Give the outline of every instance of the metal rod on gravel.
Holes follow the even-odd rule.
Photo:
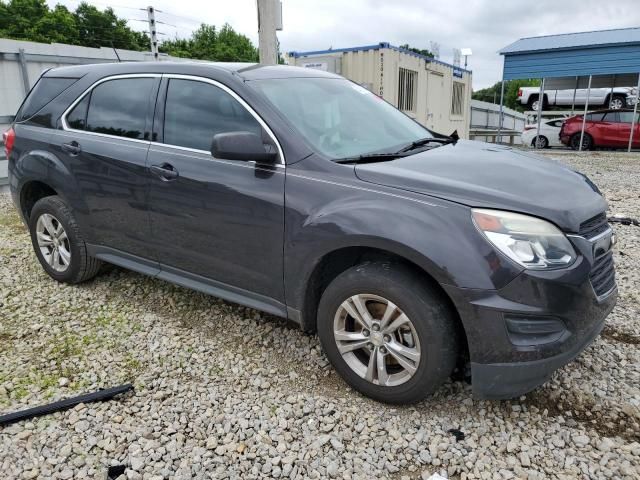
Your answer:
[[[99,401],[109,400],[116,396],[133,389],[133,385],[129,384],[123,385],[107,389],[99,390],[95,392],[74,397],[49,404],[36,407],[4,415],[0,416],[0,426],[5,426],[23,420],[52,413],[69,409],[81,403],[87,403]]]

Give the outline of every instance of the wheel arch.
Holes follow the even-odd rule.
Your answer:
[[[425,265],[425,261],[421,262],[406,252],[401,253],[390,249],[371,246],[354,245],[340,247],[324,254],[317,262],[306,279],[303,298],[301,303],[300,322],[305,331],[313,332],[317,331],[317,320],[318,304],[323,293],[333,279],[351,267],[367,262],[384,261],[401,265],[413,271],[437,294],[450,310],[455,322],[455,326],[459,334],[461,355],[467,359],[469,355],[467,337],[461,317],[452,299],[436,279],[435,275]]]
[[[622,93],[618,92],[608,92],[605,97],[605,100],[604,105],[608,105],[611,101],[612,99],[616,97],[620,97],[623,99],[623,103],[625,103],[626,99],[626,95]]]
[[[59,195],[57,190],[46,182],[39,180],[29,180],[24,183],[21,188],[19,193],[20,205],[20,211],[24,219],[28,222],[34,205],[41,199],[50,196]]]
[[[539,99],[539,93],[533,93],[529,96],[527,104],[530,104]],[[543,96],[543,100],[546,102],[544,103],[548,103],[549,98],[547,93],[544,93]]]

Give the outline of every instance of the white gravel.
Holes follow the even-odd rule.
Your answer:
[[[37,264],[27,235],[6,195],[0,197],[0,414],[129,381],[135,384],[135,392],[104,403],[86,405],[0,429],[0,471],[3,479],[34,478],[105,478],[108,466],[127,465],[123,479],[252,478],[364,478],[425,479],[437,472],[449,478],[621,478],[640,479],[640,227],[615,225],[619,240],[616,256],[620,298],[603,335],[573,363],[557,372],[549,383],[519,400],[498,402],[474,401],[468,384],[449,382],[435,396],[415,406],[394,408],[371,401],[350,390],[330,368],[316,337],[305,335],[288,322],[117,268],[110,268],[95,280],[80,286],[64,286],[51,281]],[[601,152],[581,155],[549,153],[586,173],[600,186],[610,202],[612,212],[640,218],[640,156]],[[466,436],[458,443],[448,429],[459,428]]]

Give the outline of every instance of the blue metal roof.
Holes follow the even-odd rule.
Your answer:
[[[640,44],[640,28],[625,28],[621,29],[572,33],[543,36],[523,38],[511,44],[499,51],[499,53],[504,55],[547,50],[561,49],[592,48],[604,46],[627,44]]]
[[[551,78],[632,73],[640,73],[640,28],[621,29],[546,36],[521,39],[499,51],[504,57],[503,79],[507,80],[529,78]]]
[[[390,49],[401,52],[408,55],[423,59],[427,62],[440,64],[448,67],[454,69],[471,74],[473,71],[444,62],[438,59],[417,53],[410,50],[395,46],[387,42],[381,42],[377,44],[363,46],[322,50],[300,52],[294,51],[287,53],[295,58],[334,53],[351,52],[359,51],[376,50],[384,48]]]

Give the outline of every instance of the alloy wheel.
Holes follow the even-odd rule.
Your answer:
[[[533,144],[535,148],[539,149],[543,149],[547,147],[547,141],[546,137],[542,136],[539,136],[534,139]]]
[[[382,386],[396,386],[404,383],[411,379],[418,367],[421,357],[420,344],[417,333],[411,320],[401,309],[390,301],[380,296],[371,294],[359,294],[346,299],[339,307],[334,318],[334,337],[338,350],[349,367],[362,378],[374,384]]]
[[[614,97],[610,102],[610,108],[613,109],[620,109],[624,107],[625,106],[624,103],[621,98],[617,97]]]
[[[58,219],[50,214],[44,213],[38,219],[36,225],[36,234],[38,246],[42,255],[49,266],[56,272],[63,272],[67,270],[71,262],[71,251],[69,239],[66,232]]]

